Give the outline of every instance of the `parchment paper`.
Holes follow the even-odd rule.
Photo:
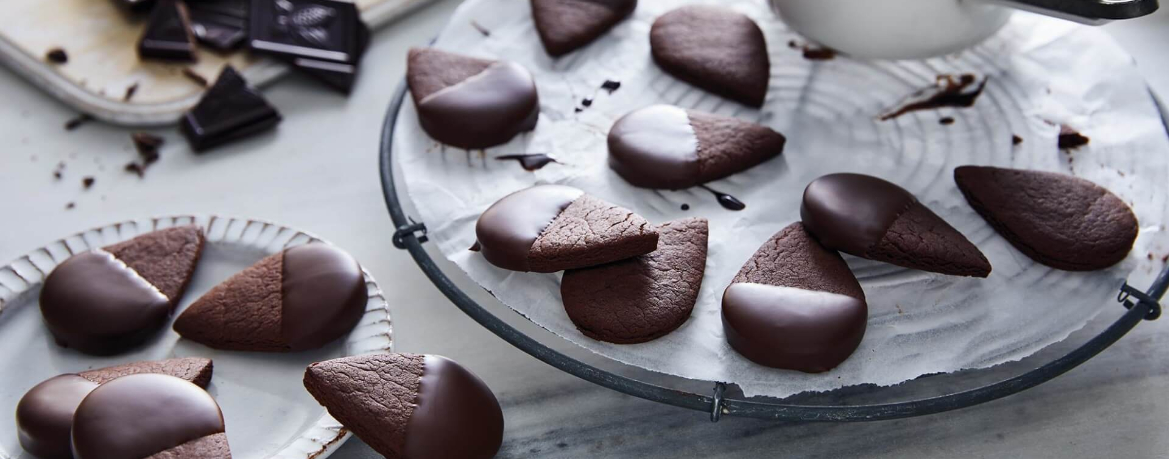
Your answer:
[[[470,0],[461,7],[434,46],[480,57],[511,59],[534,71],[542,101],[539,128],[502,146],[484,151],[467,151],[441,146],[421,131],[412,102],[401,112],[394,145],[412,201],[441,251],[508,306],[543,327],[594,352],[631,365],[693,379],[739,383],[746,395],[783,396],[865,383],[890,386],[925,374],[986,367],[1022,358],[1063,339],[1113,303],[1119,283],[1138,265],[1163,263],[1149,252],[1164,248],[1169,144],[1155,104],[1129,56],[1101,31],[1024,13],[1017,14],[1003,31],[979,47],[956,55],[923,61],[869,62],[840,57],[826,61],[807,61],[788,42],[798,39],[758,1],[719,2],[755,18],[767,36],[773,72],[766,106],[758,111],[700,90],[659,71],[649,54],[648,31],[655,17],[690,0],[643,0],[634,16],[590,46],[557,60],[545,55],[532,24],[528,2],[511,0]],[[994,265],[990,279],[968,279],[920,272],[845,256],[864,287],[870,308],[868,331],[858,351],[836,370],[816,375],[765,368],[743,359],[725,343],[720,316],[720,295],[742,264],[775,232],[799,219],[800,194],[808,182],[822,174],[844,171],[868,173],[898,183],[975,242]],[[656,341],[638,345],[614,345],[585,338],[566,317],[559,294],[559,275],[512,273],[490,265],[470,248],[478,215],[499,197],[537,183],[563,183],[632,209],[656,223],[693,215],[710,218],[711,236],[706,275],[694,314],[680,329]],[[952,168],[966,163],[1058,171],[1091,179],[1131,202],[1142,225],[1142,235],[1128,261],[1105,271],[1086,273],[1060,272],[1035,263],[1005,242],[968,206],[952,180]],[[613,122],[628,111],[655,103],[668,103],[763,123],[789,136],[784,156],[709,186],[746,201],[746,211],[728,212],[705,190],[657,191],[633,188],[607,167],[606,135]],[[911,113],[891,121],[878,121],[876,116],[941,74],[967,72],[989,77],[987,88],[974,107]],[[531,173],[495,156],[522,153],[548,153],[561,162]],[[1090,146],[1067,152],[1058,151],[1056,137],[1063,122],[1091,137]],[[621,81],[621,88],[611,94],[598,88],[606,80]],[[954,117],[954,125],[941,125],[941,117]],[[1012,146],[1013,134],[1025,140]]]

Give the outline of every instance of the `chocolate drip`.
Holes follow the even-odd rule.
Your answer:
[[[509,155],[499,156],[494,159],[502,161],[507,160],[516,160],[526,171],[535,171],[541,169],[547,165],[553,163],[560,163],[553,158],[545,154],[517,154],[515,155]]]
[[[988,79],[984,79],[976,85],[977,79],[974,74],[963,74],[958,76],[950,75],[939,75],[934,86],[922,89],[909,96],[904,103],[879,117],[881,121],[889,120],[914,111],[929,110],[946,107],[964,108],[973,106],[985,88]]]
[[[726,209],[734,211],[741,211],[746,208],[746,204],[737,198],[729,194],[715,190],[705,185],[699,185],[699,187],[712,193],[716,198],[719,204]]]

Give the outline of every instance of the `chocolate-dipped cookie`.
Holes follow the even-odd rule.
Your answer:
[[[637,5],[637,0],[531,0],[533,19],[540,38],[548,54],[555,57],[563,55],[589,44],[632,13]]]
[[[1139,231],[1138,221],[1129,206],[1115,194],[1085,179],[1050,172],[971,166],[962,166],[954,170],[954,179],[971,206],[1001,235],[1024,254],[1038,262],[1058,269],[1080,271],[1104,269],[1122,261],[1131,250]]]
[[[804,192],[801,213],[804,225],[825,247],[865,258],[889,263],[908,268],[959,276],[987,277],[991,271],[991,265],[983,254],[969,240],[922,204],[908,191],[890,182],[867,175],[842,173],[826,175],[811,182]]]
[[[725,334],[729,344],[744,357],[765,366],[814,373],[829,371],[847,359],[858,347],[866,331],[867,307],[863,290],[839,254],[822,246],[808,234],[802,224],[795,223],[782,230],[766,242],[741,269],[725,291],[722,302],[722,316]]]
[[[657,247],[658,233],[647,220],[631,211],[586,194],[579,189],[556,185],[543,185],[520,190],[497,201],[480,216],[476,225],[476,234],[482,255],[493,265],[514,271],[550,273],[570,269],[584,268],[626,259],[652,252]]]
[[[520,133],[533,130],[536,126],[539,113],[539,101],[535,82],[530,72],[520,65],[510,62],[479,59],[429,48],[415,48],[408,51],[407,82],[417,109],[421,126],[431,137],[442,143],[464,149],[482,149],[506,143]]]
[[[17,404],[16,419],[18,438],[23,448],[30,453],[42,459],[69,459],[73,457],[70,436],[74,413],[83,399],[98,386],[123,376],[146,373],[164,374],[180,378],[204,388],[209,384],[213,369],[211,360],[203,358],[179,358],[159,361],[146,361],[87,371],[76,374],[64,374],[48,379],[29,390]]]
[[[770,65],[765,38],[757,24],[747,16],[724,7],[705,5],[691,5],[673,10],[659,17],[650,29],[651,54],[662,69],[680,79],[706,90],[753,107],[762,107],[766,96],[770,77]]]
[[[701,218],[690,218],[662,224],[658,227],[659,241],[655,251],[645,255],[596,267],[566,271],[561,282],[561,292],[565,309],[569,317],[582,333],[594,339],[621,344],[643,343],[662,337],[681,326],[689,317],[697,300],[704,274],[707,255],[708,235],[708,221]]]
[[[766,127],[737,119],[664,105],[655,105],[634,111],[620,118],[611,129],[608,136],[609,166],[633,186],[661,189],[681,189],[720,179],[753,167],[782,153],[786,140],[784,136]]]
[[[156,374],[136,374],[115,379],[94,389],[82,400],[75,413],[72,425],[72,447],[76,459],[231,459],[222,414],[215,400],[203,389],[191,383],[172,376]]]
[[[39,302],[45,322],[58,344],[89,354],[102,355],[114,354],[138,345],[163,326],[189,282],[202,251],[204,240],[202,230],[192,225],[151,232],[124,242],[73,256],[56,267],[45,280]]]
[[[356,260],[343,251],[325,243],[310,243],[291,248],[263,259],[221,283],[197,300],[176,319],[173,328],[183,337],[216,349],[273,352],[301,351],[321,347],[347,334],[362,319],[368,299],[363,273]]]
[[[379,453],[389,459],[417,459],[440,458],[485,459],[493,457],[501,445],[504,427],[504,418],[498,401],[484,382],[457,363],[441,356],[407,354],[377,354],[342,358],[311,364],[304,374],[304,386],[336,419]]]

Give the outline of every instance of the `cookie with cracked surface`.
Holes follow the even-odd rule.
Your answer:
[[[557,185],[541,185],[518,191],[498,200],[480,216],[476,225],[476,234],[481,253],[491,264],[514,271],[547,273],[590,267],[643,255],[657,249],[658,233],[648,221],[629,210],[586,194],[579,189]]]
[[[123,376],[146,373],[164,374],[180,378],[204,388],[209,384],[213,369],[211,360],[203,358],[177,358],[158,361],[143,361],[77,373],[60,375],[49,379],[33,387],[21,399],[16,408],[17,433],[20,444],[28,452],[42,459],[72,459],[70,434],[74,413],[84,397],[100,385]]]
[[[955,181],[969,203],[998,233],[1019,250],[1037,262],[1059,269],[1073,271],[1087,271],[1107,268],[1123,260],[1131,250],[1139,231],[1138,222],[1130,207],[1115,194],[1085,179],[1051,172],[971,166],[962,166],[954,170]]]
[[[59,264],[47,277],[40,295],[39,302],[44,321],[58,344],[89,354],[100,355],[115,354],[139,345],[162,328],[189,283],[202,252],[204,241],[203,230],[194,226],[184,226],[150,232],[118,244],[75,255]]]
[[[442,143],[463,149],[482,149],[504,144],[520,133],[533,130],[537,124],[539,112],[539,99],[534,79],[529,71],[516,63],[480,59],[428,48],[413,48],[408,53],[407,83],[416,106],[421,126],[431,137]]]
[[[290,248],[261,260],[218,285],[186,309],[175,321],[174,329],[183,337],[216,349],[271,352],[302,351],[321,347],[347,334],[360,320],[364,313],[368,298],[363,272],[357,261],[343,251],[325,243],[310,243]]]
[[[493,457],[501,445],[504,426],[503,413],[495,396],[483,381],[456,362],[440,356],[392,353],[347,357],[311,364],[304,374],[304,385],[309,392],[335,418],[379,453],[390,459],[456,458],[483,459]]]
[[[916,197],[901,187],[879,178],[860,174],[841,173],[826,175],[811,182],[804,191],[801,213],[804,225],[825,247],[861,257],[909,268],[956,276],[987,277],[991,271],[991,264],[972,242],[918,201]]]
[[[637,0],[531,0],[533,19],[539,36],[548,54],[555,57],[569,53],[590,43],[602,35],[615,25],[631,15],[637,5]]]
[[[765,366],[814,373],[829,371],[847,359],[858,347],[866,331],[867,307],[864,292],[847,265],[837,252],[823,247],[805,229],[801,223],[794,223],[772,237],[744,265],[725,291],[722,302],[722,316],[725,335],[731,347],[748,359]]]
[[[231,459],[226,436],[223,416],[215,400],[203,389],[180,378],[158,374],[136,374],[118,378],[95,388],[82,400],[74,415],[71,436],[75,459]]]
[[[724,7],[705,5],[692,5],[673,10],[659,17],[654,23],[650,32],[651,51],[654,59],[662,69],[680,79],[703,89],[753,107],[762,107],[767,93],[770,76],[770,65],[766,41],[761,30],[755,22],[747,16]]]
[[[658,226],[659,244],[654,252],[626,260],[590,268],[566,271],[561,282],[561,292],[565,309],[569,317],[582,333],[594,339],[620,344],[631,344],[647,342],[662,337],[680,327],[690,316],[698,297],[706,266],[708,239],[708,221],[702,218],[691,218],[666,223]]]
[[[734,118],[700,112],[667,105],[655,105],[634,111],[624,116],[615,123],[608,135],[609,166],[631,184],[638,187],[660,189],[683,189],[723,178],[753,167],[782,153],[786,140],[783,135],[767,127]]]

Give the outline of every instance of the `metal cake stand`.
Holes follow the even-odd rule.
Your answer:
[[[422,245],[428,241],[425,222],[417,222],[405,214],[394,179],[393,137],[397,118],[408,93],[404,80],[397,89],[384,122],[380,145],[380,171],[385,201],[396,229],[392,243],[398,248],[408,251],[425,275],[460,309],[479,324],[517,348],[558,369],[598,385],[635,397],[688,409],[710,413],[711,421],[716,422],[725,415],[788,421],[819,422],[853,422],[889,420],[934,414],[965,408],[1003,398],[1037,386],[1053,379],[1084,363],[1118,341],[1141,322],[1155,320],[1161,316],[1160,300],[1169,288],[1169,266],[1162,270],[1148,289],[1143,291],[1124,283],[1118,291],[1117,301],[1129,310],[1102,332],[1063,356],[1024,373],[989,385],[941,396],[892,403],[861,405],[810,405],[788,404],[725,397],[726,383],[716,382],[711,396],[677,390],[614,374],[582,362],[555,350],[518,330],[480,305],[457,286],[439,267]],[[1165,108],[1154,94],[1164,125],[1167,118]]]

